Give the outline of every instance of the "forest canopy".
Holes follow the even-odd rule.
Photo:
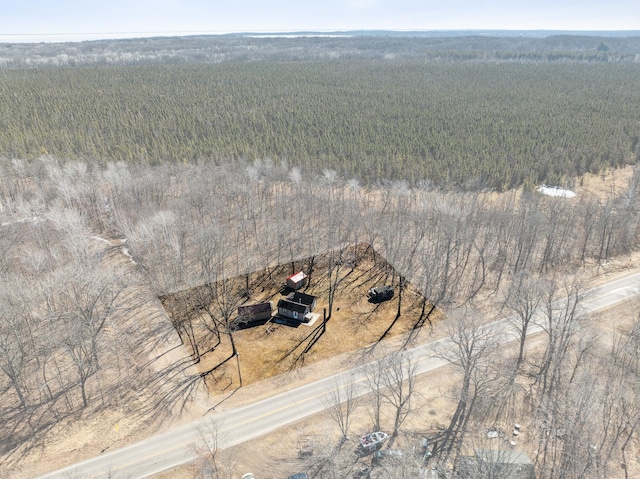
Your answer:
[[[318,172],[327,167],[368,184],[377,184],[389,179],[448,187],[507,189],[525,184],[569,184],[579,175],[637,162],[640,157],[638,107],[640,103],[640,63],[565,62],[455,61],[456,53],[449,51],[446,61],[394,58],[282,61],[271,60],[212,63],[65,66],[54,68],[0,68],[0,155],[9,158],[35,158],[44,155],[95,162],[122,161],[149,164],[267,159]]]

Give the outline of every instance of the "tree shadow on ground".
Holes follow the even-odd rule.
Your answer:
[[[301,348],[303,348],[294,359],[289,369],[293,370],[304,364],[305,355],[310,352],[313,347],[325,333],[326,329],[326,325],[331,317],[326,317],[321,324],[317,326],[306,336],[302,339],[278,360],[277,363],[281,363],[285,361],[294,354]]]
[[[19,465],[22,459],[29,455],[35,449],[44,448],[47,435],[66,420],[77,420],[84,414],[89,415],[101,410],[104,406],[83,407],[79,398],[80,392],[74,389],[73,385],[54,393],[46,400],[20,407],[6,407],[0,410],[0,420],[2,424],[2,439],[0,443],[0,457],[2,457],[2,466],[9,468]],[[106,389],[108,395],[111,389]]]
[[[430,323],[429,324],[429,329],[431,334],[433,331],[433,325],[431,319],[431,314],[436,310],[436,306],[432,304],[428,312],[426,312],[426,307],[427,301],[423,297],[420,316],[414,324],[405,342],[404,341],[403,349],[409,346],[409,345],[417,335],[426,322]]]

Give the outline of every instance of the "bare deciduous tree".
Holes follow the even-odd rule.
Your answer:
[[[218,421],[212,418],[207,421],[198,428],[199,436],[199,440],[196,446],[196,451],[199,456],[198,466],[199,466],[200,477],[215,479],[221,477],[221,468],[220,464],[221,460],[222,424]]]
[[[341,433],[342,443],[348,439],[348,433],[353,419],[353,415],[359,404],[355,389],[355,384],[352,376],[342,376],[341,379],[334,379],[332,387],[326,394],[324,400],[325,406],[328,414],[338,427]]]
[[[525,357],[525,344],[529,327],[536,314],[540,309],[544,294],[544,289],[540,283],[543,280],[525,272],[521,272],[513,277],[503,305],[516,315],[506,317],[515,329],[518,342],[518,353],[512,376],[514,380],[518,374]]]
[[[497,333],[489,326],[482,324],[477,316],[466,311],[458,311],[451,315],[448,330],[450,334],[450,343],[439,353],[440,357],[450,362],[462,375],[461,382],[456,391],[457,401],[456,408],[440,441],[437,452],[442,462],[447,461],[453,454],[454,460],[459,453],[470,421],[478,400],[482,395],[484,390],[495,377],[491,370],[492,366],[492,356],[498,341]]]
[[[30,358],[29,352],[29,346],[26,341],[28,337],[24,322],[20,318],[16,316],[16,310],[12,311],[4,308],[8,303],[4,301],[0,301],[0,314],[3,318],[0,322],[0,369],[7,377],[20,402],[20,406],[24,407],[27,403],[28,392],[25,380],[25,375],[27,371],[27,364]]]
[[[382,357],[369,362],[364,368],[368,388],[371,390],[370,399],[367,403],[370,407],[366,408],[373,422],[372,430],[376,431],[381,429],[381,416],[383,405],[383,396],[382,391],[384,387],[384,383],[383,379],[386,367],[386,357]]]
[[[405,420],[412,411],[412,399],[414,399],[415,387],[415,383],[416,365],[408,354],[398,353],[388,357],[385,361],[385,367],[382,378],[382,387],[381,394],[387,404],[393,408],[393,415],[394,421],[393,426],[392,437],[397,436],[400,428]]]

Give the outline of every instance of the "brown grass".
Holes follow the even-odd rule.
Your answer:
[[[401,316],[397,317],[399,273],[367,244],[343,250],[342,258],[348,258],[332,272],[339,278],[333,305],[333,311],[323,328],[323,311],[328,315],[329,276],[328,272],[329,254],[314,257],[310,282],[303,292],[316,296],[318,300],[315,311],[321,315],[314,324],[295,327],[270,322],[266,324],[232,332],[238,350],[243,385],[247,385],[306,365],[365,347],[412,330],[427,321],[437,321],[443,315],[436,311],[427,317],[431,307],[423,296],[409,283],[405,281],[402,296]],[[185,320],[190,321],[194,327],[200,352],[207,351],[217,342],[217,338],[203,325],[205,321],[211,322],[209,315],[216,316],[215,307],[210,304],[198,309],[198,298],[203,297],[194,289],[163,297],[162,301],[174,323]],[[213,350],[201,355],[197,368],[203,374],[222,364],[204,378],[212,396],[240,386],[235,357],[225,362],[232,355],[229,334],[222,334],[220,344]],[[311,257],[292,265],[288,264],[272,269],[252,273],[249,281],[251,293],[245,304],[272,300],[276,306],[286,278],[295,268],[310,272]],[[391,300],[380,303],[370,303],[366,294],[369,289],[380,284],[393,284],[397,293]],[[241,295],[246,288],[246,279],[243,275],[232,280],[234,294]]]

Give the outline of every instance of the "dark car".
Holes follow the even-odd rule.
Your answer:
[[[392,286],[384,285],[385,286],[380,286],[372,288],[368,291],[368,296],[370,300],[376,302],[380,302],[388,300],[392,298],[394,294],[394,290]]]
[[[309,477],[307,473],[297,473],[295,474],[290,476],[286,479],[309,479]]]

